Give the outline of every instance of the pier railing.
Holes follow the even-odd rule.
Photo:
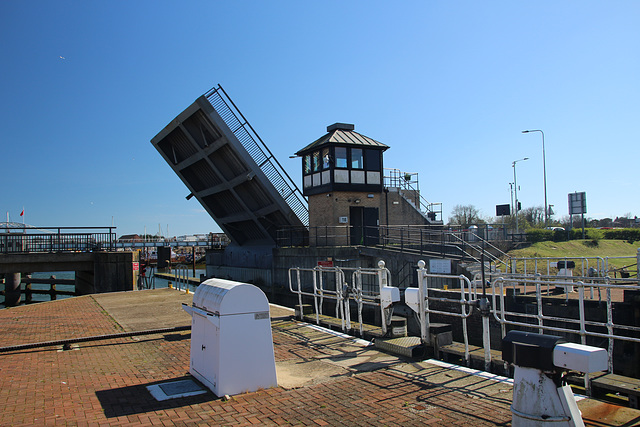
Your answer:
[[[72,252],[86,252],[114,250],[116,241],[115,227],[49,227],[31,228],[26,227],[22,228],[14,228],[0,229],[0,254],[37,253]]]

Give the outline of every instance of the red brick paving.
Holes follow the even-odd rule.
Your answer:
[[[186,332],[81,343],[77,349],[64,351],[51,347],[0,354],[0,426],[39,425],[240,425],[367,426],[454,425],[485,426],[510,424],[510,393],[503,398],[478,399],[480,393],[447,385],[435,385],[420,377],[389,369],[338,377],[324,383],[288,390],[279,387],[235,396],[226,402],[209,393],[201,395],[158,402],[147,391],[145,386],[188,377],[190,333]],[[10,309],[0,310],[0,346],[111,333],[123,330],[88,296]],[[276,360],[305,360],[323,354],[322,346],[311,345],[273,324]]]

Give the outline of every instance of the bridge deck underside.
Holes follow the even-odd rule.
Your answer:
[[[204,95],[184,111],[157,135],[151,142],[200,203],[233,242],[240,244],[274,244],[276,240],[276,229],[286,226],[303,226],[302,222],[288,204],[283,189],[276,190],[266,173],[269,162],[258,165],[250,154],[207,99]]]

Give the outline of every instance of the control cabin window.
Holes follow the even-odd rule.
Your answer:
[[[326,148],[322,150],[322,169],[328,169],[330,166],[330,161],[329,150],[330,149]]]
[[[311,173],[311,156],[309,155],[305,155],[304,158],[303,162],[304,168],[304,174],[308,174]]]
[[[347,153],[347,148],[343,147],[335,147],[335,158],[336,160],[335,167],[340,168],[347,168],[348,166]]]
[[[307,175],[329,169],[333,168],[342,169],[351,169],[373,171],[381,171],[382,162],[380,150],[342,147],[335,147],[333,148],[325,148],[303,156],[303,173]]]
[[[351,168],[354,169],[363,169],[363,150],[361,149],[357,149],[353,148],[355,149],[351,149]]]

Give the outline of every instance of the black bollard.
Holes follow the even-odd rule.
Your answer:
[[[57,297],[56,290],[56,285],[54,281],[55,281],[56,277],[57,276],[54,275],[50,276],[50,278],[51,282],[50,283],[50,297],[53,302],[54,299],[55,301]]]
[[[19,305],[21,300],[21,273],[9,273],[5,275],[5,307],[11,307]]]

